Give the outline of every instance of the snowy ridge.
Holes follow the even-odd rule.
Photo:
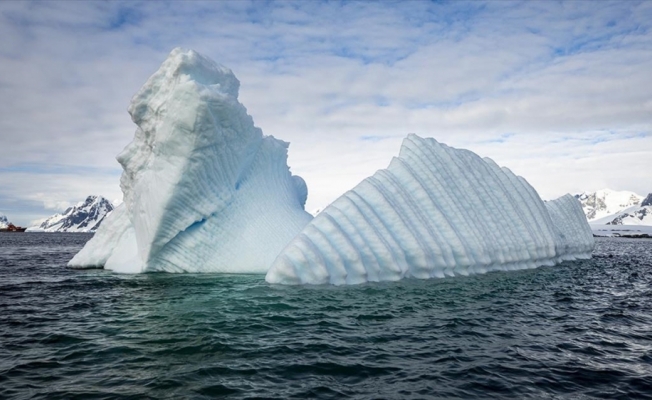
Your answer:
[[[113,211],[114,207],[108,200],[101,196],[88,196],[85,200],[67,209],[61,214],[56,214],[48,218],[38,226],[30,227],[27,231],[54,232],[95,232],[99,227],[105,218]]]
[[[639,206],[644,197],[629,191],[615,191],[608,189],[603,189],[595,192],[584,192],[575,196],[580,202],[587,219],[591,222],[595,222],[604,218],[618,213],[632,206]]]
[[[390,281],[408,277],[425,278],[475,274],[496,270],[513,270],[554,264],[566,259],[589,258],[594,246],[594,239],[579,203],[570,195],[545,203],[524,179],[497,165],[490,159],[482,159],[470,151],[457,149],[411,134],[404,141],[398,158],[394,158],[387,169],[378,171],[324,209],[294,238],[275,260],[266,276],[267,282],[285,284],[355,284],[370,281]],[[459,198],[468,199],[468,204],[460,204]]]
[[[649,193],[644,200],[641,201],[640,205],[641,207],[648,206],[652,206],[652,193]]]
[[[133,140],[117,158],[124,170],[120,180],[125,202],[68,265],[79,267],[102,265],[115,271],[136,273],[145,271],[263,273],[284,246],[312,218],[303,208],[307,195],[306,183],[300,177],[292,176],[287,165],[287,143],[262,134],[238,99],[239,82],[230,70],[194,52],[177,48],[173,50],[161,66],[133,98],[129,109],[133,122],[138,126]]]
[[[643,206],[641,207],[633,206],[615,214],[599,219],[590,222],[591,224],[604,225],[652,225],[652,206]]]
[[[615,213],[589,221],[591,225],[652,225],[652,193],[649,193],[640,203],[640,205],[635,205],[621,210]]]

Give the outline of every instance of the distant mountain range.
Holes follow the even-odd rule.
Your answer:
[[[652,225],[652,193],[644,197],[633,192],[605,189],[592,192],[585,192],[574,195],[580,202],[589,223],[600,225]],[[101,196],[88,196],[86,200],[46,219],[38,226],[31,227],[27,231],[56,232],[95,232],[106,217],[113,211],[114,207],[107,199]],[[10,223],[5,215],[0,214],[0,229],[5,227]],[[320,213],[317,209],[314,214]]]
[[[615,191],[608,189],[604,189],[593,192],[584,192],[575,196],[580,202],[587,218],[590,224],[613,225],[652,225],[652,193],[648,194],[645,198],[635,193],[627,191]]]
[[[95,232],[106,217],[113,211],[114,207],[107,199],[101,196],[88,196],[85,201],[81,202],[74,206],[70,207],[62,213],[54,215],[48,218],[39,225],[28,229],[28,231],[35,232]]]

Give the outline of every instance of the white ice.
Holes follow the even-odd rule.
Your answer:
[[[280,251],[312,218],[304,209],[307,193],[305,182],[299,176],[292,176],[287,165],[287,143],[262,134],[238,99],[239,82],[230,70],[194,52],[176,48],[132,100],[128,111],[137,127],[134,139],[117,158],[124,170],[121,179],[124,202],[103,223],[94,237],[68,264],[76,267],[103,266],[114,271],[135,273],[148,271],[193,272],[264,273]]]
[[[267,282],[283,284],[355,284],[370,281],[392,281],[408,277],[427,278],[475,274],[498,270],[514,270],[554,264],[564,260],[590,257],[594,244],[594,239],[579,202],[570,195],[544,203],[533,188],[522,178],[486,159],[482,159],[470,151],[451,148],[432,139],[424,139],[412,134],[404,140],[399,157],[394,158],[387,169],[380,170],[340,197],[322,211],[295,237],[275,260],[266,276]]]
[[[526,180],[469,151],[456,149],[410,134],[388,168],[377,172],[323,210],[315,219],[303,210],[308,192],[304,180],[291,174],[287,165],[287,143],[262,134],[237,98],[239,83],[231,71],[190,50],[175,49],[132,100],[129,111],[137,128],[134,139],[117,158],[124,170],[120,181],[125,200],[103,223],[93,238],[68,264],[77,267],[103,266],[113,271],[135,273],[151,271],[190,272],[265,273],[269,283],[351,284],[374,281],[452,276],[551,265],[565,259],[590,257],[594,242],[579,202],[569,195],[545,204]]]

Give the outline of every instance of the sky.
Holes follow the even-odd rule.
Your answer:
[[[230,68],[241,82],[240,100],[265,134],[290,142],[288,162],[293,174],[302,176],[309,186],[308,211],[320,209],[376,170],[387,166],[409,132],[489,157],[527,179],[544,199],[605,188],[632,191],[642,195],[652,192],[652,1],[522,1],[433,1],[367,2],[345,1],[190,1],[186,2],[0,1],[0,213],[18,225],[29,226],[94,194],[120,201],[120,167],[114,157],[132,140],[135,128],[126,110],[132,97],[175,47],[191,48]]]

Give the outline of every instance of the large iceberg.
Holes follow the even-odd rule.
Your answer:
[[[124,202],[104,222],[97,233],[68,264],[75,267],[103,266],[114,271],[135,273],[148,271],[193,272],[265,273],[277,254],[313,217],[303,210],[307,195],[306,183],[299,177],[291,174],[287,165],[287,143],[262,134],[238,99],[239,82],[230,70],[194,52],[176,48],[133,98],[129,110],[133,121],[138,127],[133,140],[117,158],[124,170],[121,179]]]
[[[579,202],[570,195],[545,203],[524,179],[467,150],[454,149],[430,139],[409,135],[387,169],[380,170],[332,203],[315,218],[303,210],[308,193],[304,180],[291,174],[287,163],[287,143],[262,134],[238,100],[239,83],[231,71],[192,51],[175,49],[134,97],[128,110],[137,128],[134,139],[117,158],[124,170],[120,181],[125,201],[110,214],[87,245],[68,263],[75,267],[103,266],[113,271],[134,273],[151,271],[188,272],[265,273],[268,283],[352,284],[370,281],[390,281],[408,277],[423,278],[453,276],[552,265],[563,260],[589,257],[595,243]]]
[[[432,139],[425,139],[411,134],[403,142],[399,156],[394,158],[387,169],[380,170],[337,199],[312,220],[288,245],[275,260],[266,276],[267,282],[283,284],[355,284],[370,281],[392,281],[407,277],[428,278],[485,273],[489,271],[522,269],[554,264],[564,260],[590,258],[594,245],[594,239],[579,202],[570,195],[545,203],[525,180],[487,158],[481,158],[470,151],[451,148]]]

